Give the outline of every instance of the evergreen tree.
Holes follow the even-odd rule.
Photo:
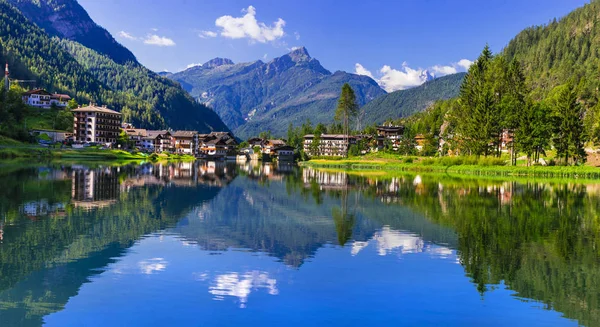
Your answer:
[[[335,114],[334,119],[343,123],[344,130],[344,134],[347,136],[349,133],[349,127],[352,119],[357,116],[359,107],[356,101],[356,96],[353,90],[349,84],[345,83],[342,87],[340,98],[338,100],[338,105]],[[345,141],[346,145],[348,142],[346,139]]]
[[[545,150],[549,145],[549,141],[552,134],[552,127],[551,114],[548,106],[543,103],[535,103],[530,100],[526,104],[523,111],[519,114],[519,124],[516,130],[514,143],[517,150],[522,151],[527,155],[529,166],[532,162],[538,162],[540,154],[545,154]]]
[[[577,101],[577,96],[572,86],[567,84],[567,85],[560,86],[553,100],[553,119],[554,133],[553,142],[557,152],[557,158],[564,159],[564,164],[569,164],[571,158],[574,164],[585,162],[586,158],[584,147],[585,136],[584,136],[583,113],[583,108]]]
[[[486,45],[477,60],[470,68],[461,87],[459,98],[461,109],[457,112],[458,131],[467,150],[469,152],[478,156],[482,154],[486,156],[490,153],[490,143],[495,142],[498,138],[501,131],[499,107],[495,98],[494,88],[491,84],[488,72],[490,68],[493,57],[488,45]]]
[[[516,133],[516,130],[520,127],[522,115],[526,109],[532,109],[530,108],[526,108],[526,98],[529,93],[529,89],[526,85],[522,69],[519,63],[516,59],[513,59],[508,67],[506,77],[506,92],[501,100],[501,113],[503,121],[503,128],[507,130],[509,134],[513,139],[513,143],[511,146],[511,164],[516,166],[516,142],[518,142],[517,138],[522,136],[527,137],[522,133]]]

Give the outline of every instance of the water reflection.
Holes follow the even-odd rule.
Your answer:
[[[387,259],[415,257],[446,261],[462,269],[472,284],[469,291],[483,297],[500,287],[512,289],[516,298],[540,301],[546,309],[558,311],[584,325],[595,326],[600,320],[600,288],[599,217],[600,203],[599,186],[573,183],[501,181],[426,175],[377,176],[367,177],[273,164],[210,162],[199,161],[194,163],[148,164],[116,167],[96,166],[59,166],[19,168],[0,173],[0,239],[0,321],[7,325],[40,326],[45,316],[62,310],[84,285],[104,276],[107,270],[116,275],[166,278],[183,269],[177,262],[177,252],[195,271],[186,271],[210,299],[226,302],[233,298],[239,307],[249,307],[250,297],[258,296],[257,305],[268,300],[260,295],[274,296],[298,292],[290,282],[305,272],[326,268],[328,263],[318,256],[325,251],[332,262],[343,263],[364,260],[366,265],[380,266],[385,270],[399,269],[399,263]],[[164,235],[170,240],[176,235],[177,250],[160,252]],[[196,267],[192,262],[200,257],[213,268]],[[141,255],[127,263],[133,246]],[[326,287],[314,279],[313,284],[297,286],[307,288]],[[264,257],[272,258],[274,265],[269,261],[245,262]]]

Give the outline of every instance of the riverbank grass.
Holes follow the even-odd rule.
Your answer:
[[[581,178],[587,178],[600,179],[600,168],[589,166],[528,166],[524,165],[508,166],[508,159],[504,158],[447,157],[437,158],[405,157],[400,157],[396,155],[380,154],[359,157],[328,159],[314,159],[300,164],[316,168],[327,168],[340,169],[348,171],[401,171],[424,172],[438,172],[474,175],[519,176]]]

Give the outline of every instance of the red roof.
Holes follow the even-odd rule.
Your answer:
[[[59,94],[55,93],[51,95],[51,98],[65,100],[69,100],[72,98],[68,95],[64,94]]]
[[[33,89],[35,90],[31,90],[24,93],[24,95],[40,94],[45,95],[51,95],[50,93],[43,89]]]

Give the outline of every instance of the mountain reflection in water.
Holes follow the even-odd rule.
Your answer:
[[[65,325],[73,322],[110,325],[129,321],[144,324],[132,311],[106,318],[91,305],[105,296],[113,296],[115,303],[138,296],[149,305],[147,315],[157,314],[153,309],[177,294],[176,302],[195,304],[226,313],[242,307],[253,315],[236,317],[262,325],[271,322],[252,308],[261,308],[261,314],[278,305],[282,315],[304,317],[304,324],[322,323],[303,291],[325,292],[320,300],[311,297],[312,306],[329,307],[328,319],[339,314],[339,323],[354,316],[353,322],[373,323],[378,320],[364,313],[383,309],[376,298],[351,313],[334,305],[343,298],[378,294],[388,299],[408,291],[399,276],[395,286],[392,273],[418,279],[418,269],[441,269],[435,274],[448,285],[461,285],[466,305],[471,297],[480,313],[470,318],[460,308],[437,306],[419,312],[414,308],[399,321],[393,310],[378,318],[390,323],[405,322],[419,324],[454,321],[458,325],[497,319],[515,319],[519,324],[544,319],[551,324],[571,324],[600,326],[600,293],[599,234],[600,186],[593,184],[501,181],[434,175],[412,175],[363,177],[340,172],[321,171],[288,165],[196,161],[192,163],[148,164],[116,167],[83,165],[31,167],[3,167],[0,174],[0,317],[1,326]],[[184,325],[192,315],[182,303],[177,320]],[[334,280],[326,280],[327,273],[349,266]],[[341,286],[338,300],[320,303]],[[437,286],[440,299],[457,295]],[[502,288],[511,291],[501,302],[494,302]],[[431,315],[437,309],[457,316]],[[215,305],[235,301],[233,308]],[[515,316],[497,314],[506,308]],[[422,289],[417,294],[429,302]],[[160,294],[163,300],[149,300]],[[76,312],[87,312],[84,318]]]

